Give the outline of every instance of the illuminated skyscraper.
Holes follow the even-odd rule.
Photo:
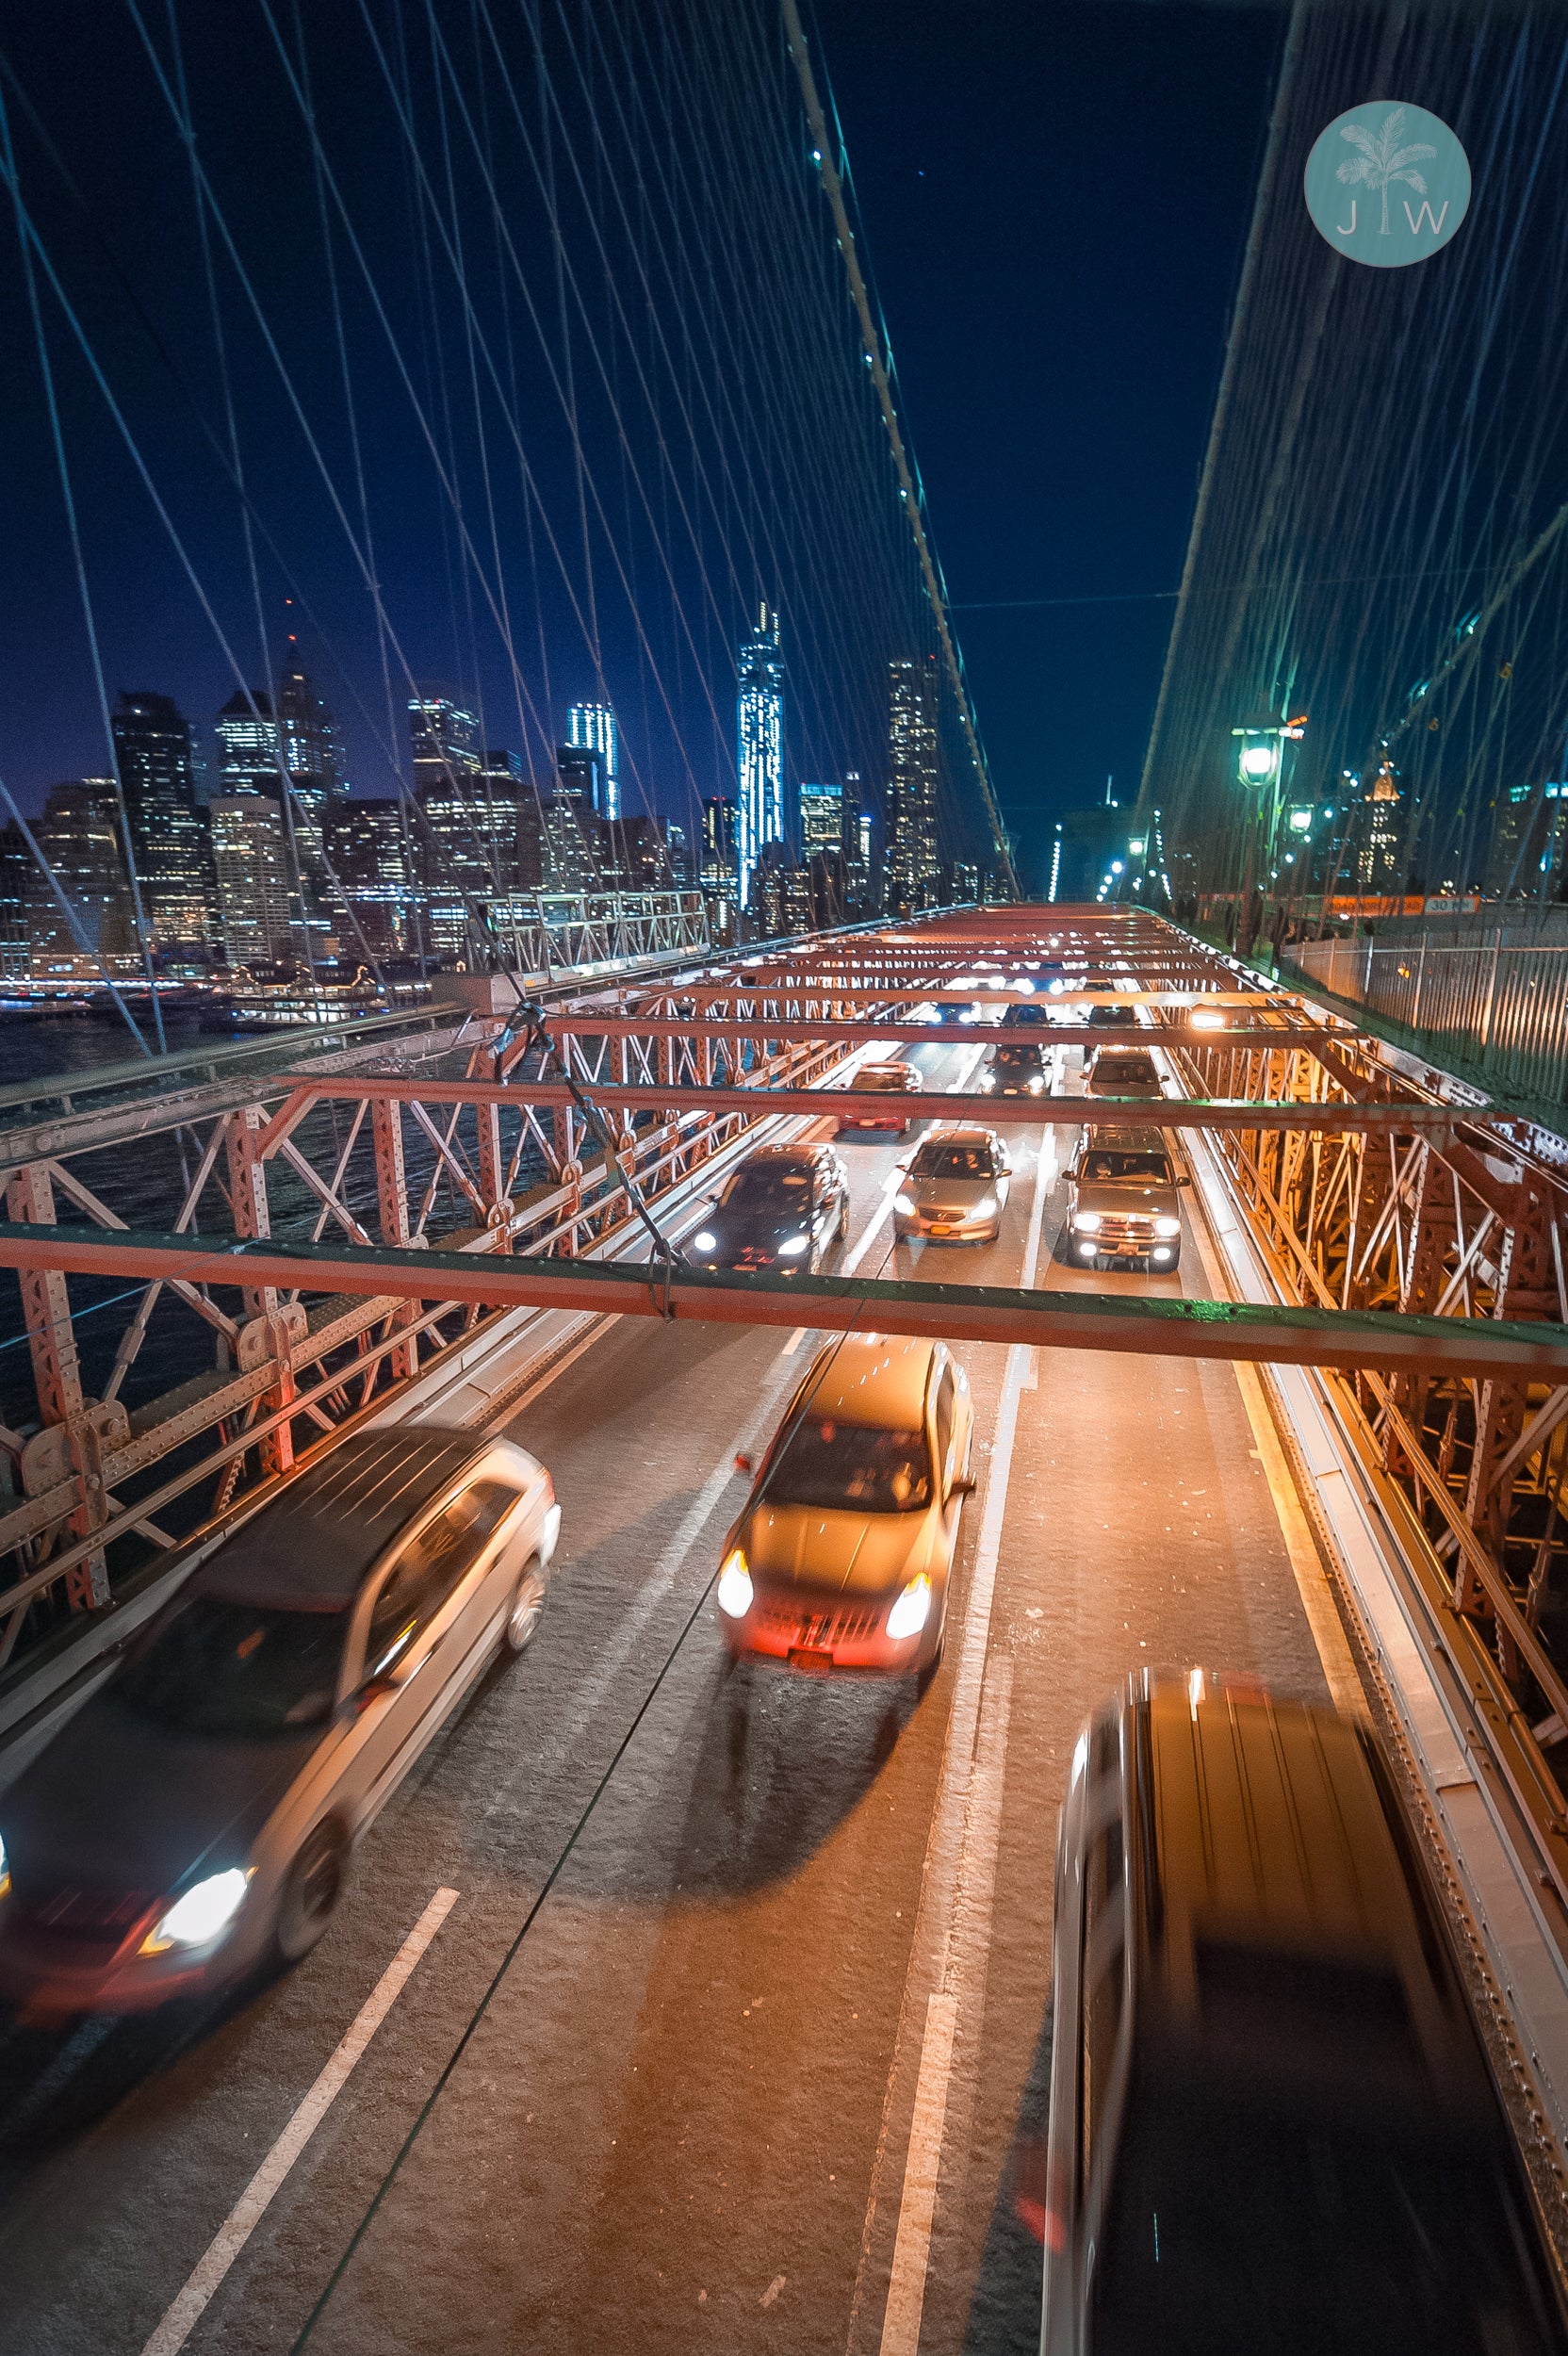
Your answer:
[[[621,815],[618,759],[618,727],[613,710],[607,705],[584,704],[569,706],[567,739],[570,747],[593,749],[599,759],[598,785],[601,797],[593,805],[600,816],[613,820]]]
[[[888,796],[887,873],[889,905],[894,911],[906,913],[931,903],[938,880],[937,830],[938,754],[935,675],[930,663],[895,660],[890,663],[890,772]]]
[[[177,944],[205,949],[215,938],[215,890],[205,813],[197,805],[189,725],[172,698],[150,691],[122,692],[111,725],[125,814],[131,835],[144,912],[156,946],[163,952]]]
[[[783,747],[783,668],[779,646],[779,619],[764,603],[760,610],[759,628],[743,641],[739,656],[737,849],[741,905],[748,905],[750,881],[763,844],[784,841]]]
[[[840,852],[843,849],[844,800],[842,785],[835,783],[810,783],[803,781],[799,789],[799,803],[802,854],[807,863],[817,851]]]

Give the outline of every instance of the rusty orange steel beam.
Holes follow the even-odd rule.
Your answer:
[[[962,1044],[954,1025],[936,1025],[890,1016],[879,1022],[792,1016],[722,1017],[599,1014],[589,1009],[549,1016],[543,1026],[551,1036],[741,1039],[760,1037],[788,1040],[956,1045]],[[1029,1044],[1159,1045],[1186,1040],[1186,1031],[1122,1025],[1050,1025],[969,1026],[972,1038],[1005,1045]],[[1202,1047],[1262,1043],[1276,1047],[1332,1040],[1353,1045],[1361,1035],[1348,1024],[1337,1028],[1318,1024],[1286,1029],[1233,1026],[1197,1036],[1193,1043]]]
[[[1379,1313],[907,1282],[656,1269],[596,1262],[250,1241],[222,1246],[197,1238],[124,1231],[0,1223],[0,1264],[23,1270],[105,1275],[131,1284],[160,1278],[223,1285],[297,1287],[305,1292],[544,1308],[849,1333],[874,1331],[985,1343],[1021,1343],[1048,1348],[1452,1375],[1482,1379],[1568,1381],[1568,1327],[1498,1320],[1415,1317]]]
[[[1056,1096],[996,1097],[986,1094],[729,1087],[626,1086],[591,1079],[587,1084],[598,1107],[635,1113],[675,1111],[821,1117],[850,1108],[924,1121],[978,1122],[985,1125],[1121,1126],[1246,1131],[1264,1129],[1448,1133],[1463,1116],[1446,1104],[1266,1102],[1226,1099],[1109,1099]],[[566,1108],[575,1100],[562,1082],[493,1083],[475,1080],[399,1079],[382,1075],[315,1076],[305,1073],[282,1076],[280,1086],[339,1101],[414,1100],[422,1104],[491,1104]]]

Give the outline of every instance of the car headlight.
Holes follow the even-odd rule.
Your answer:
[[[716,1589],[718,1604],[729,1617],[743,1617],[752,1606],[754,1590],[743,1548],[737,1546],[731,1552],[722,1567]]]
[[[995,1195],[986,1195],[976,1202],[970,1215],[972,1219],[986,1219],[993,1215],[998,1208]]]
[[[907,1192],[900,1192],[895,1198],[895,1210],[906,1215],[911,1215],[915,1212],[916,1204],[914,1197]]]
[[[1071,1224],[1075,1232],[1082,1234],[1093,1234],[1098,1232],[1103,1222],[1102,1215],[1093,1211],[1082,1211],[1073,1213]]]
[[[792,1257],[805,1253],[808,1249],[810,1237],[805,1235],[792,1238],[780,1244],[778,1248],[778,1257]]]
[[[1182,1227],[1179,1219],[1172,1217],[1162,1217],[1154,1220],[1154,1232],[1159,1237],[1170,1238],[1179,1235]]]
[[[696,1234],[692,1240],[694,1249],[703,1252],[716,1250],[717,1238],[711,1232],[705,1230]]]
[[[1043,1091],[1044,1086],[1043,1076],[1036,1075],[1030,1079],[1028,1085],[1029,1092],[1037,1094]]]
[[[188,1890],[168,1909],[141,1943],[140,1953],[145,1955],[158,1955],[174,1947],[198,1948],[211,1944],[229,1929],[242,1903],[251,1878],[249,1872],[233,1867],[206,1878]]]
[[[990,1091],[994,1089],[996,1085],[995,1075],[988,1072],[981,1074],[979,1080],[980,1088],[984,1091]]]
[[[931,1584],[928,1575],[921,1574],[908,1583],[892,1605],[887,1623],[887,1633],[890,1640],[897,1641],[918,1634],[925,1626],[931,1607]]]

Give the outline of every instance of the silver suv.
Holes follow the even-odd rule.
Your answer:
[[[1178,1189],[1191,1183],[1174,1170],[1165,1137],[1159,1130],[1129,1129],[1088,1129],[1067,1172],[1070,1193],[1066,1256],[1077,1265],[1131,1260],[1145,1268],[1169,1273],[1179,1267],[1182,1227]]]

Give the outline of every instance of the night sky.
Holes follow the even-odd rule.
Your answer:
[[[1262,145],[1283,12],[1107,0],[939,5],[937,0],[841,0],[821,9],[813,41],[839,105],[901,389],[996,781],[1035,883],[1054,812],[1102,794],[1108,770],[1130,800],[1143,752],[1172,605],[1129,595],[1176,587]],[[245,668],[261,671],[233,501],[174,380],[214,418],[220,396],[203,326],[202,265],[185,168],[126,19],[95,0],[65,0],[10,24],[8,59],[85,193],[85,211],[64,193],[11,84],[7,96],[32,198]],[[53,781],[106,763],[10,221],[0,243],[0,390],[13,457],[0,482],[0,771],[27,808]],[[309,400],[330,408],[333,361],[308,170],[290,143],[279,82],[247,5],[186,12],[191,80],[207,109],[202,125],[268,305],[283,324]],[[108,686],[160,687],[206,727],[235,683],[57,317],[51,328]],[[369,490],[381,537],[377,554],[421,679],[464,672],[444,525],[391,426]],[[376,727],[380,658],[350,564],[324,553],[307,583],[331,647],[307,653],[344,725],[357,788],[389,790]],[[298,434],[263,386],[265,356],[230,306],[236,393],[262,504],[282,543],[327,549]],[[690,720],[679,762],[644,679],[641,739],[652,793],[668,808],[722,783],[722,724]],[[670,660],[694,707],[694,673],[721,669],[727,609]],[[564,640],[549,647],[551,706],[594,690],[583,660]],[[349,67],[353,12],[330,6],[311,12],[317,61],[330,63],[339,25]],[[286,565],[260,562],[267,630],[282,638]],[[323,100],[351,153],[358,62]],[[368,139],[350,196],[373,221],[381,158]],[[569,483],[569,463],[542,423],[538,463],[548,484]],[[151,355],[138,303],[155,320],[170,362]],[[521,719],[486,720],[490,741],[517,743]],[[610,650],[625,676],[641,661],[629,642]]]

